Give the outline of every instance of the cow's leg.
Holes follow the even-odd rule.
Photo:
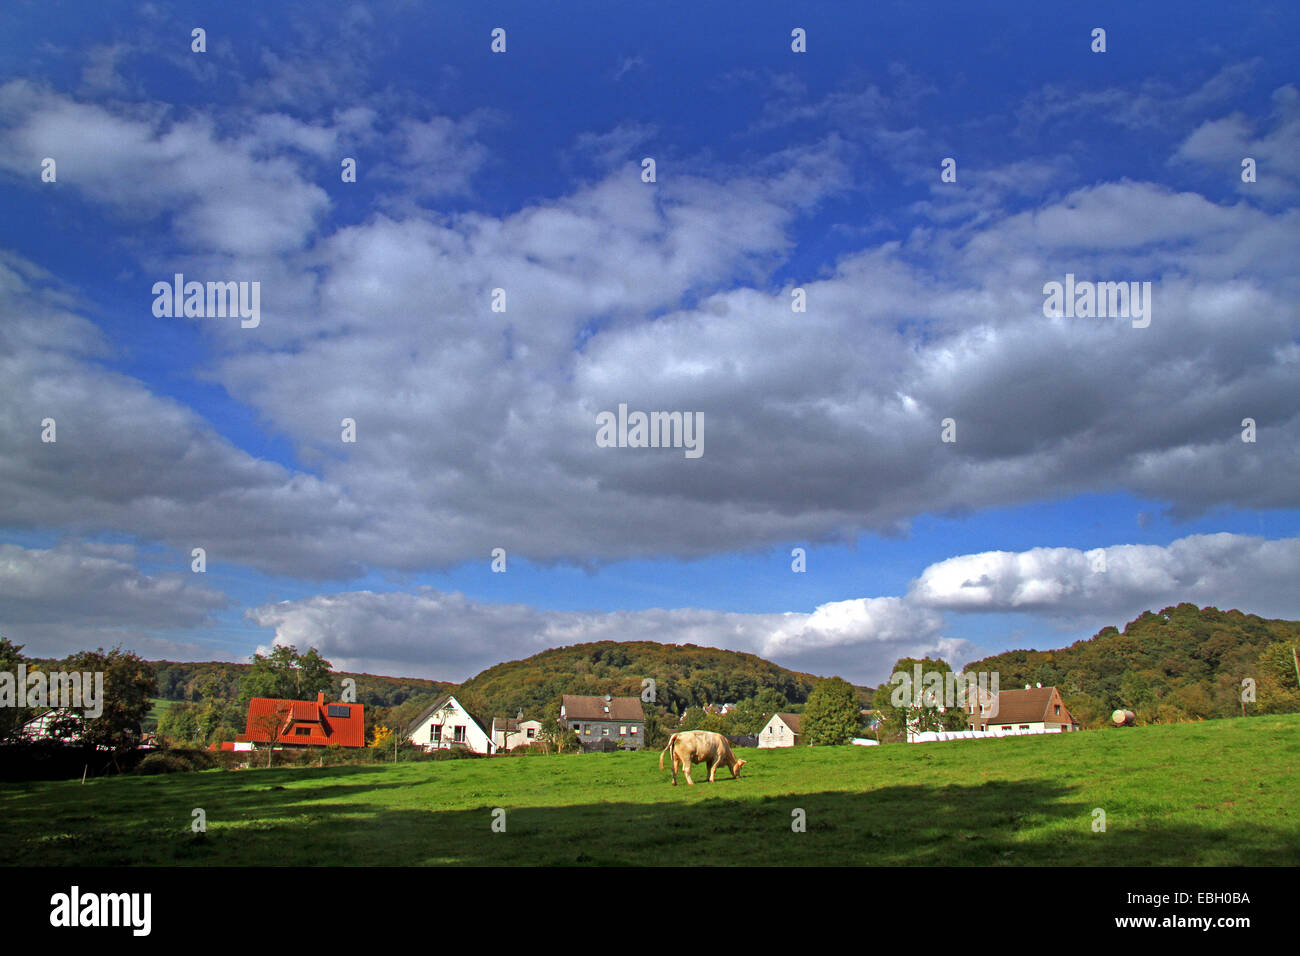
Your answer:
[[[694,785],[694,784],[691,774],[691,759],[688,758],[682,761],[683,771],[688,785]]]
[[[710,765],[709,782],[714,783],[717,769],[721,766],[722,758],[719,757]]]
[[[677,786],[677,776],[679,761],[675,751],[672,753],[672,782],[673,786]]]

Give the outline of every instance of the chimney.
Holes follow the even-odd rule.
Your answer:
[[[323,692],[318,692],[318,696],[317,701],[318,705],[324,706],[325,702],[325,696]]]

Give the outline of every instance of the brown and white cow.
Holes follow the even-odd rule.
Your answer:
[[[677,786],[677,773],[679,766],[683,769],[687,783],[694,786],[690,770],[692,763],[706,763],[709,769],[708,782],[714,783],[716,770],[724,763],[728,765],[734,778],[739,778],[741,767],[747,762],[735,756],[726,737],[715,732],[695,730],[673,734],[670,738],[667,747],[660,753],[659,770],[664,771],[664,756],[672,751],[672,765],[673,785]]]

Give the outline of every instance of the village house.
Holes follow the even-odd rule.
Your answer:
[[[801,715],[790,713],[775,713],[759,733],[757,746],[761,748],[792,747],[798,744],[800,729]]]
[[[520,746],[526,746],[540,740],[542,724],[535,720],[524,720],[522,709],[515,718],[494,717],[491,726],[491,740],[497,751],[506,752]]]
[[[560,725],[575,732],[584,750],[601,750],[620,745],[626,749],[640,749],[644,746],[645,718],[641,701],[638,697],[586,696],[563,695],[561,704]]]
[[[319,693],[315,701],[262,698],[255,697],[250,700],[245,733],[237,735],[232,750],[249,751],[259,744],[269,744],[277,748],[293,748],[317,746],[365,747],[363,704],[337,702],[327,703],[323,693]]]
[[[1080,726],[1065,706],[1058,688],[1054,686],[1044,687],[1040,683],[1035,686],[1026,685],[1023,690],[1002,691],[998,694],[996,710],[983,701],[969,700],[966,705],[968,726],[970,730],[1033,733],[1080,731]]]
[[[55,741],[67,744],[77,743],[79,739],[77,732],[84,718],[81,712],[72,708],[57,708],[48,710],[41,714],[28,720],[17,729],[17,736],[21,739],[29,741]],[[56,722],[64,723],[64,733],[58,736],[55,732]]]
[[[498,749],[492,737],[478,720],[465,709],[453,695],[441,695],[413,721],[406,727],[405,736],[413,744],[428,750],[463,748],[479,754],[493,754]]]

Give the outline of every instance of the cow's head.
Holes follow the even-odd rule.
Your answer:
[[[733,776],[737,778],[740,776],[741,769],[746,762],[744,759],[737,759],[733,768]]]

